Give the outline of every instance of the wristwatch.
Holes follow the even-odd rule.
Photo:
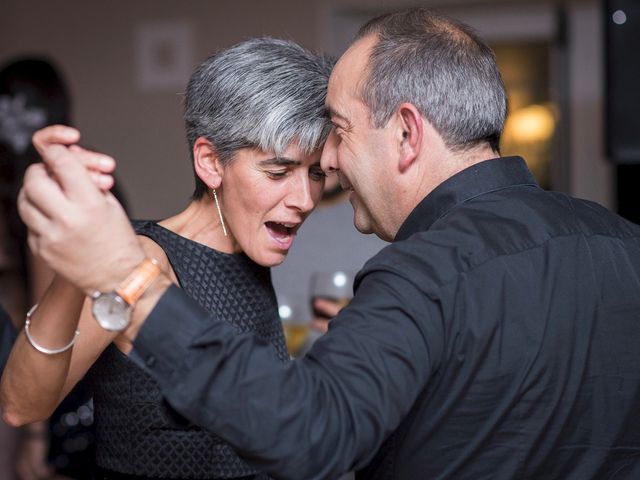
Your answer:
[[[92,314],[101,327],[109,331],[122,331],[129,325],[131,312],[135,304],[147,289],[159,275],[161,271],[157,259],[144,259],[129,275],[116,290],[108,292],[95,291],[92,295]]]

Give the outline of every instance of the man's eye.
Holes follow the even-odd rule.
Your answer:
[[[267,175],[271,178],[277,179],[279,178],[283,178],[286,174],[288,172],[284,171],[267,171]]]

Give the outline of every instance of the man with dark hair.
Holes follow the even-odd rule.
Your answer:
[[[336,171],[344,188],[350,191],[356,228],[393,242],[365,265],[356,279],[355,296],[305,358],[282,366],[269,346],[251,335],[239,334],[222,319],[214,322],[161,274],[138,301],[125,335],[134,343],[130,357],[157,379],[169,403],[188,419],[217,433],[257,468],[281,478],[331,478],[353,467],[361,478],[495,478],[638,478],[640,474],[640,349],[640,229],[596,204],[540,189],[520,157],[499,158],[498,144],[506,109],[504,90],[492,53],[468,27],[420,8],[379,17],[366,25],[332,71],[326,104],[334,126],[322,156],[323,169]],[[37,135],[36,142],[54,176],[34,166],[25,179],[20,212],[31,229],[31,244],[57,270],[88,292],[114,290],[126,277],[148,279],[137,266],[145,259],[116,204],[101,195],[66,144],[64,131],[48,130]]]

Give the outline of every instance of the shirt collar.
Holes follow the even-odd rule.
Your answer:
[[[515,156],[511,157],[502,157],[484,161],[470,166],[441,183],[417,205],[400,227],[394,241],[404,240],[416,232],[429,229],[434,222],[446,214],[456,206],[482,194],[516,185],[528,185],[537,186],[537,183],[521,157]]]

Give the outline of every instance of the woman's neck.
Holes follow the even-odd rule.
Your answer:
[[[237,253],[242,251],[232,235],[225,237],[213,200],[207,194],[203,198],[191,201],[186,209],[174,216],[168,218],[159,222],[159,224],[175,233],[188,239],[205,245],[216,250],[227,253]]]

